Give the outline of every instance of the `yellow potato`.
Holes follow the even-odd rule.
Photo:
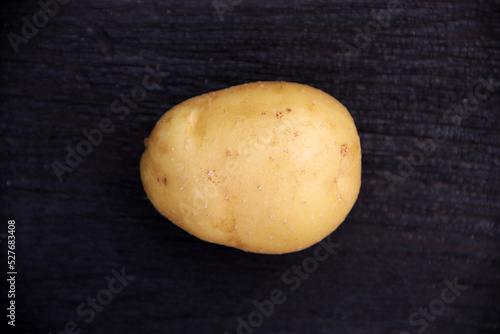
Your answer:
[[[332,96],[306,85],[284,82],[255,82],[208,93],[188,100],[172,108],[158,121],[149,138],[145,140],[146,149],[141,160],[141,177],[145,191],[157,210],[175,224],[200,239],[257,253],[279,254],[301,250],[322,240],[342,223],[357,199],[361,182],[361,150],[359,137],[353,120],[346,108]]]

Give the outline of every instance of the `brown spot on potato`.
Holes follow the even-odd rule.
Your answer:
[[[231,151],[228,149],[226,152],[226,156],[231,157]]]
[[[286,108],[286,110],[288,113],[292,111],[291,110],[290,108]]]
[[[163,183],[166,187],[167,183],[167,179],[166,177],[160,178],[162,177],[157,177],[156,179],[157,183]]]
[[[262,112],[262,115],[265,116],[268,114],[266,112]]]
[[[214,183],[220,183],[219,175],[216,172],[216,170],[208,170],[206,171],[208,180]]]
[[[345,157],[346,155],[347,157],[349,149],[347,145],[348,144],[343,144],[342,146],[341,144],[341,156]]]
[[[283,112],[282,111],[278,111],[276,114],[277,119],[279,119],[283,117]]]

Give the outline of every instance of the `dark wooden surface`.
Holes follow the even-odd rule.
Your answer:
[[[499,248],[500,176],[499,86],[456,126],[442,115],[474,93],[481,77],[500,82],[500,1],[400,1],[401,9],[389,16],[389,26],[383,27],[347,61],[341,43],[353,45],[358,31],[374,20],[371,11],[387,10],[388,1],[233,1],[234,7],[224,13],[221,21],[211,1],[74,1],[61,5],[57,14],[15,53],[7,37],[10,32],[21,34],[23,15],[30,19],[40,8],[36,1],[3,4],[1,67],[1,231],[4,235],[8,218],[17,220],[17,330],[22,333],[60,333],[71,320],[85,333],[236,333],[240,316],[246,319],[256,308],[252,301],[268,299],[272,290],[281,289],[287,297],[254,333],[417,333],[494,333],[500,330]],[[362,190],[354,209],[330,239],[341,247],[293,291],[281,275],[313,255],[314,248],[282,256],[257,255],[202,242],[174,226],[156,212],[145,195],[140,181],[138,163],[143,150],[143,141],[161,115],[177,103],[206,92],[257,80],[282,80],[305,83],[325,91],[339,99],[353,114],[361,138],[363,153]],[[75,148],[84,138],[81,130],[97,128],[104,117],[112,120],[116,131],[104,135],[102,143],[59,183],[51,166],[54,161],[64,162],[67,146]],[[107,287],[112,270],[122,271],[136,277],[89,323],[75,311],[78,305]],[[110,109],[113,101],[142,83],[148,65],[170,74],[122,119]],[[409,323],[410,314],[439,303],[447,279],[467,287],[425,326]],[[433,138],[434,131],[442,131],[444,139],[391,189],[385,176],[398,174],[404,160],[418,155],[418,142]],[[1,272],[6,272],[6,240],[1,241]],[[5,322],[6,290],[2,282],[2,326]]]

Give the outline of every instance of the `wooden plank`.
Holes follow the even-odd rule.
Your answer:
[[[238,317],[255,324],[260,322],[254,302],[269,300],[273,290],[283,290],[286,300],[252,329],[256,333],[414,333],[494,333],[500,329],[499,283],[500,137],[498,114],[500,102],[500,9],[498,1],[399,1],[400,7],[390,12],[388,1],[221,1],[229,6],[220,18],[212,1],[73,1],[58,6],[58,10],[16,54],[7,36],[11,32],[22,35],[23,16],[31,23],[41,8],[37,1],[5,3],[2,14],[0,150],[2,235],[8,219],[15,219],[17,260],[16,327],[22,333],[60,333],[72,320],[83,333],[238,333]],[[282,80],[305,83],[331,93],[349,109],[356,122],[363,147],[363,176],[360,197],[347,219],[331,237],[341,248],[304,278],[293,272],[294,266],[303,266],[314,255],[314,248],[282,256],[255,255],[199,241],[165,220],[155,211],[142,190],[138,165],[145,139],[160,116],[169,108],[191,97],[228,86],[259,80]],[[54,161],[64,162],[68,147],[75,149],[85,137],[81,131],[97,129],[106,117],[114,127],[60,183],[51,166]],[[125,116],[112,110],[112,103],[142,83],[149,67],[164,73],[159,84]],[[87,298],[103,297],[110,281],[122,268],[135,278],[91,319]],[[465,287],[452,303],[443,302],[441,292],[452,281]],[[455,125],[452,112],[475,97],[479,103]],[[420,308],[434,307],[435,314],[422,315]],[[398,177],[391,191],[387,174]],[[347,44],[357,51],[347,59]],[[475,90],[489,78],[492,85]],[[2,293],[2,305],[7,305],[6,293]]]

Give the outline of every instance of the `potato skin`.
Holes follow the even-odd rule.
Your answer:
[[[321,241],[341,224],[356,201],[361,183],[361,150],[359,137],[352,117],[341,103],[326,93],[306,85],[284,82],[253,82],[209,93],[190,99],[174,107],[163,115],[145,142],[146,148],[141,160],[141,177],[146,194],[159,212],[179,227],[203,240],[257,253],[280,254],[301,250]]]

